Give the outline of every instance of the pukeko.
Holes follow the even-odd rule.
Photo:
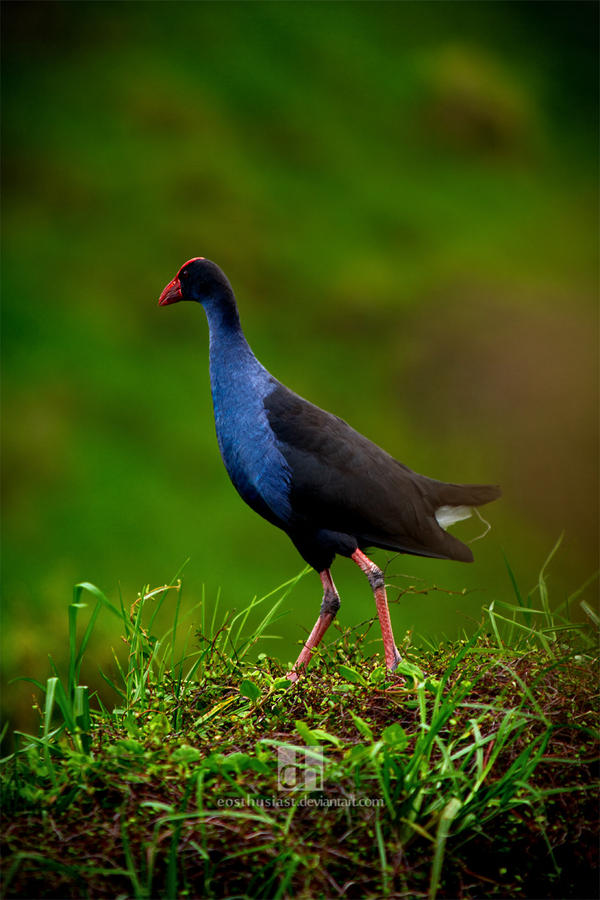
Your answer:
[[[339,418],[306,401],[275,379],[256,359],[243,333],[233,290],[226,276],[214,262],[201,257],[187,261],[160,295],[159,305],[164,306],[183,300],[201,302],[208,319],[210,342],[210,378],[218,445],[230,479],[243,500],[260,515],[287,533],[304,560],[318,572],[324,589],[320,615],[288,677],[294,682],[301,674],[339,609],[340,599],[329,571],[336,554],[351,558],[367,576],[374,595],[382,633],[386,665],[393,672],[401,659],[392,632],[383,573],[363,552],[370,547],[417,555],[472,562],[472,550],[445,530],[448,526],[471,515],[471,509],[500,497],[498,486],[447,484],[413,472]]]

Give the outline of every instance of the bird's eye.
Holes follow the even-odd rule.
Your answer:
[[[189,276],[189,272],[186,270],[185,270],[180,273],[180,279],[184,279],[188,277]]]

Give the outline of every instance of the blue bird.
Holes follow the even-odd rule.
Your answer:
[[[350,557],[365,573],[371,585],[380,622],[387,668],[393,672],[401,659],[393,635],[382,571],[363,552],[370,547],[416,555],[469,562],[474,558],[468,547],[445,530],[450,524],[470,516],[472,509],[500,497],[500,487],[489,485],[460,485],[441,482],[415,473],[337,417],[308,402],[277,381],[256,358],[243,334],[233,290],[226,276],[215,263],[201,257],[188,260],[159,296],[161,307],[183,300],[201,302],[208,320],[210,343],[210,379],[218,444],[229,478],[244,501],[264,518],[286,532],[305,561],[319,573],[323,588],[323,600],[317,621],[288,677],[294,682],[307,666],[313,653],[339,609],[340,599],[329,570],[336,555]]]

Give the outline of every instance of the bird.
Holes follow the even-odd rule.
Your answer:
[[[203,257],[195,257],[185,262],[159,295],[159,306],[192,300],[203,305],[209,328],[209,371],[217,440],[224,466],[238,494],[254,511],[287,534],[305,562],[319,574],[323,590],[319,616],[287,678],[293,683],[304,673],[315,651],[340,608],[340,598],[330,572],[335,556],[350,558],[365,573],[372,591],[381,629],[386,668],[393,673],[401,660],[392,630],[383,571],[365,554],[371,548],[426,557],[471,562],[474,558],[470,548],[446,530],[449,526],[472,515],[472,509],[497,499],[502,493],[497,485],[447,483],[416,473],[339,418],[302,398],[275,378],[256,358],[243,332],[232,285],[217,264]]]

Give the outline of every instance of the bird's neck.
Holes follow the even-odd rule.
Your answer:
[[[256,359],[243,333],[235,300],[232,295],[207,301],[203,304],[209,325],[210,345],[210,372],[212,389],[220,392],[227,391],[228,384],[232,387],[238,376],[249,370],[263,368]]]
[[[208,321],[210,334],[212,341],[213,336],[217,338],[226,337],[230,334],[237,333],[242,334],[240,321],[236,301],[231,291],[223,292],[204,301],[203,304]]]

